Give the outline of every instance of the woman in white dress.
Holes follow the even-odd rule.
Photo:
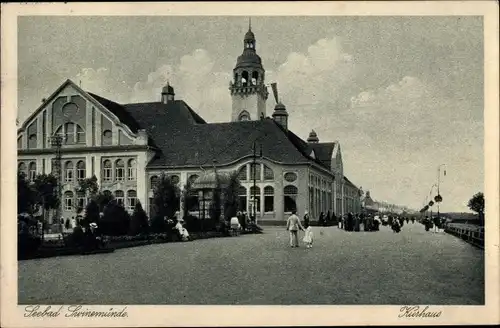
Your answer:
[[[311,248],[313,243],[313,233],[308,221],[304,226],[304,228],[305,234],[303,238],[303,242],[306,244],[306,248]]]
[[[181,220],[178,220],[176,225],[174,229],[176,229],[178,230],[181,237],[183,241],[185,241],[189,239],[189,234],[186,228],[183,227],[184,220],[183,219],[179,219]]]

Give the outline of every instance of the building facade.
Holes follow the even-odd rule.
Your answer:
[[[339,216],[349,212],[360,212],[359,189],[344,176],[340,142],[320,142],[317,134],[312,130],[306,142],[288,129],[289,116],[285,106],[279,102],[275,105],[272,118],[266,116],[266,103],[268,94],[262,62],[256,51],[256,39],[250,28],[244,38],[244,49],[233,71],[234,77],[230,83],[229,92],[233,102],[230,121],[226,123],[207,123],[184,101],[175,99],[174,88],[167,84],[155,102],[129,104],[119,104],[84,90],[68,79],[22,124],[18,132],[18,169],[32,179],[38,173],[50,173],[60,166],[62,189],[61,215],[66,218],[76,216],[76,208],[86,206],[86,196],[78,191],[78,182],[85,178],[96,177],[101,191],[108,191],[131,212],[139,200],[149,214],[155,183],[162,173],[168,174],[181,190],[188,180],[194,181],[206,171],[215,169],[219,172],[238,172],[240,181],[240,209],[252,213],[254,199],[257,220],[284,220],[295,208],[301,216],[307,210],[316,220],[320,213],[329,211]],[[60,146],[54,145],[53,140],[57,135],[61,141]]]

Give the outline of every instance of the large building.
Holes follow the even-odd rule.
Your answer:
[[[86,205],[86,196],[77,191],[78,181],[96,175],[101,190],[110,192],[131,211],[139,199],[149,213],[155,182],[162,173],[167,173],[181,189],[188,179],[195,180],[206,171],[229,172],[238,170],[241,183],[240,196],[240,207],[251,213],[250,198],[255,195],[258,220],[284,220],[294,207],[301,215],[308,210],[315,219],[322,212],[333,211],[337,216],[349,212],[360,212],[359,189],[344,176],[340,142],[321,142],[313,130],[306,142],[288,129],[289,116],[285,106],[278,101],[269,118],[266,105],[269,94],[265,82],[265,71],[257,51],[255,37],[250,28],[245,35],[243,53],[238,57],[228,94],[232,99],[232,109],[227,123],[208,123],[185,102],[175,98],[173,87],[167,84],[158,96],[159,101],[144,103],[120,104],[84,90],[70,80],[63,83],[22,125],[18,132],[18,168],[31,178],[38,173],[51,173],[59,164],[62,183],[62,217],[75,217],[75,208]],[[61,146],[53,145],[54,136],[60,136]]]

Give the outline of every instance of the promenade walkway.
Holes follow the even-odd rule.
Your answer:
[[[202,240],[186,243],[158,244],[120,250],[107,254],[40,259],[19,262],[19,304],[26,304],[213,304],[267,304],[271,305],[298,304],[348,304],[352,305],[375,304],[438,304],[449,305],[484,304],[484,252],[451,235],[424,231],[423,225],[410,223],[404,225],[399,235],[384,227],[378,232],[346,232],[335,227],[312,227],[317,239],[312,249],[288,247],[288,233],[281,227],[265,227],[265,234]]]

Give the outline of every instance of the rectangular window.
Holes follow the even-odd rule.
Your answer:
[[[123,181],[124,179],[124,168],[117,168],[116,171],[116,180],[119,181]]]
[[[74,177],[73,176],[73,171],[72,169],[68,169],[66,170],[65,181],[68,182],[73,182]]]
[[[121,206],[124,206],[124,197],[116,197],[116,199],[117,203]]]
[[[86,205],[86,198],[84,194],[78,194],[77,197],[77,207],[81,209],[84,209]]]
[[[264,210],[266,213],[275,211],[274,210],[274,196],[272,195],[266,195],[264,198]]]
[[[66,211],[70,211],[73,210],[73,198],[65,198],[65,209]]]
[[[128,197],[128,209],[129,211],[133,211],[136,205],[136,200],[138,200],[134,197],[130,197],[129,199]]]
[[[110,168],[104,168],[103,173],[104,177],[104,181],[108,182],[112,181],[112,169]]]
[[[85,169],[83,169],[79,168],[78,170],[77,168],[77,178],[80,182],[80,180],[84,180],[85,178]]]
[[[296,203],[296,196],[294,195],[285,195],[284,198],[284,212],[291,212],[297,208]]]
[[[136,171],[135,167],[128,167],[128,179],[129,181],[133,181],[136,180],[136,179],[135,175]]]

